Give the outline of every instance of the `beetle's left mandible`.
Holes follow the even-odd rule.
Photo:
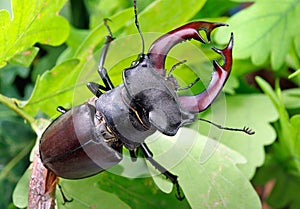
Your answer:
[[[169,32],[161,37],[152,44],[149,50],[148,55],[151,63],[157,72],[164,76],[165,72],[164,66],[166,57],[170,49],[179,43],[185,40],[194,39],[199,41],[205,44],[205,40],[198,31],[200,30],[206,31],[205,32],[209,43],[211,39],[211,32],[216,28],[222,26],[226,26],[226,24],[220,23],[212,23],[200,21],[189,23]],[[233,34],[231,34],[230,40],[226,48],[222,50],[213,47],[213,50],[221,55],[224,59],[224,64],[221,66],[217,61],[213,60],[214,70],[210,83],[206,90],[196,95],[192,96],[179,96],[180,103],[185,110],[191,113],[197,113],[202,111],[206,109],[214,100],[217,96],[221,90],[230,74],[232,63]]]

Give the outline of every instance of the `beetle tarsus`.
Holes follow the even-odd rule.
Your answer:
[[[185,197],[181,192],[181,188],[177,180],[175,183],[172,183],[175,185],[176,189],[176,194],[175,195],[178,200],[181,201],[185,199]]]
[[[103,20],[105,27],[106,27],[109,34],[108,38],[109,37],[111,38],[114,39],[110,28],[108,24],[108,21],[112,22],[111,21],[109,18],[104,18]]]
[[[69,199],[68,199],[64,193],[60,184],[58,184],[58,187],[62,196],[63,200],[63,203],[61,204],[65,205],[65,204],[73,201],[73,198]]]

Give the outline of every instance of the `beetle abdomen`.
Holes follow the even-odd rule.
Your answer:
[[[122,160],[121,150],[121,146],[118,148],[112,148],[115,144],[109,142],[113,142],[116,139],[107,131],[105,121],[96,119],[96,108],[88,103],[78,106],[63,114],[52,123],[46,130],[42,136],[40,143],[40,154],[43,164],[57,175],[64,178],[74,179],[87,177],[99,173],[108,168],[118,163]]]

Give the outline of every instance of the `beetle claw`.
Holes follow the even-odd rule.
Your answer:
[[[231,70],[232,60],[232,55],[231,57],[233,45],[233,33],[231,33],[231,36],[228,44],[226,48],[222,49],[222,50],[215,47],[212,47],[212,48],[214,51],[222,56],[224,60],[224,65],[221,67],[225,69],[223,70],[229,71]]]
[[[222,66],[215,60],[213,60],[214,72],[213,72],[211,81],[206,90],[196,95],[192,96],[179,96],[179,99],[183,108],[192,113],[197,113],[205,110],[212,103],[219,93],[224,85],[230,73],[232,64],[232,56],[233,38],[233,34],[231,34],[231,37],[227,46],[223,49],[218,49],[214,47],[213,48],[214,51],[221,55],[224,59],[224,63]]]

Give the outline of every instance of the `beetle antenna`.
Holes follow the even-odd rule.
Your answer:
[[[220,129],[232,131],[237,131],[247,133],[245,134],[251,135],[255,134],[255,131],[254,131],[248,127],[245,127],[245,125],[242,129],[236,128],[224,127],[220,125],[205,119],[201,118],[197,118],[198,120],[206,122],[211,124]]]
[[[145,47],[144,44],[145,46],[144,42],[144,38],[142,32],[141,32],[138,20],[137,11],[136,0],[134,0],[134,10],[135,24],[140,35],[142,42],[142,54],[144,54],[144,49]]]

